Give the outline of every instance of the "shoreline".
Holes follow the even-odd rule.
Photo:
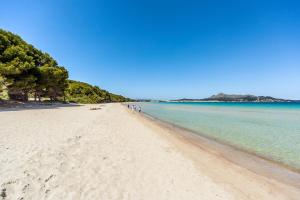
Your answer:
[[[165,101],[167,102],[174,103],[181,102],[179,103],[185,102],[190,103],[194,102],[201,103],[209,102],[207,103],[288,103],[299,102],[298,100],[294,100],[280,101],[224,101],[212,100],[204,101],[198,100],[194,100],[196,101]]]
[[[4,128],[0,132],[1,139],[0,144],[0,190],[7,200],[14,199],[129,199],[170,199],[237,200],[262,199],[299,200],[300,189],[287,181],[274,179],[269,176],[263,176],[229,160],[224,154],[225,150],[218,148],[212,148],[211,142],[198,141],[188,131],[180,129],[171,125],[167,126],[162,122],[130,110],[120,104],[97,104],[99,105],[65,106],[43,109],[27,108],[12,112],[8,111],[0,112],[0,126]],[[262,166],[255,161],[255,165]],[[231,154],[236,159],[236,154]]]
[[[232,145],[230,144],[207,136],[177,125],[157,118],[150,115],[144,112],[142,112],[138,117],[149,122],[158,127],[169,132],[178,139],[182,142],[199,149],[204,149],[217,155],[236,165],[240,166],[254,173],[265,177],[269,179],[270,178],[282,183],[289,185],[298,189],[300,189],[300,170],[287,165],[262,156],[257,154]]]
[[[96,105],[88,105],[69,107],[60,107],[56,109],[23,109],[16,112],[0,112],[0,126],[4,128],[0,133],[1,138],[0,145],[0,190],[7,200],[14,199],[137,199],[176,199],[233,200],[241,193],[228,191],[194,166],[193,162],[178,151],[174,145],[157,134],[158,132],[145,125],[132,115],[120,104],[103,104],[97,105],[98,109],[93,109]]]

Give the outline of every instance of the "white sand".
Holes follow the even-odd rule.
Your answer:
[[[0,184],[2,196],[6,199],[122,199],[211,199],[297,199],[298,190],[261,177],[220,159],[208,152],[200,152],[202,159],[198,164],[178,142],[166,132],[163,136],[163,131],[156,127],[148,124],[119,104],[105,104],[101,110],[89,110],[90,106],[82,106],[46,109],[36,109],[16,111],[6,111],[0,112]],[[224,166],[228,167],[228,174]]]

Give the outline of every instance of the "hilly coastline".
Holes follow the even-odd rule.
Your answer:
[[[270,97],[272,96],[257,96],[248,94],[244,95],[236,94],[228,94],[220,93],[216,95],[212,95],[211,97],[200,99],[192,99],[186,98],[174,100],[170,100],[176,102],[183,102],[200,101],[209,102],[207,101],[226,102],[293,102],[294,100],[285,99]]]

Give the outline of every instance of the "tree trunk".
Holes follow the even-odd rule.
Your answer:
[[[28,92],[24,91],[17,90],[15,89],[8,89],[8,95],[10,100],[20,101],[27,102],[28,100]]]
[[[26,102],[28,101],[28,92],[25,91],[23,97],[23,101]]]

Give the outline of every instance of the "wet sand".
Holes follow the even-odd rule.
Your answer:
[[[161,125],[157,121],[149,120],[119,104],[70,106],[9,110],[0,111],[0,194],[5,199],[147,199],[299,199],[300,193],[299,189],[291,184],[259,174],[226,158],[219,150],[194,139],[186,137],[175,130]],[[101,109],[90,110],[96,107]]]
[[[171,132],[175,136],[176,136],[184,142],[199,148],[205,148],[209,151],[219,152],[217,153],[229,161],[242,166],[258,174],[275,179],[298,188],[300,188],[300,170],[296,168],[291,167],[275,161],[269,158],[266,158],[252,152],[247,151],[243,149],[238,148],[229,144],[225,142],[220,141],[213,138],[210,138],[203,134],[194,132],[194,131],[178,126],[151,116],[145,113],[141,113],[140,117],[144,118],[151,123],[155,124],[166,131]]]
[[[300,175],[299,170],[273,161],[243,150],[221,142],[184,128],[175,125],[158,119],[144,113],[140,114],[133,113],[141,122],[154,129],[174,144],[187,157],[189,157],[200,170],[205,172],[216,181],[224,184],[223,187],[226,187],[234,193],[239,195],[238,199],[299,199],[300,185]]]

